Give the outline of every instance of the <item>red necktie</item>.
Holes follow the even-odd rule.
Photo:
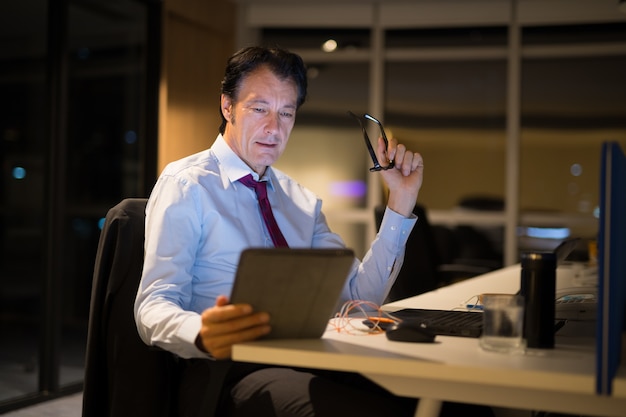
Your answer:
[[[243,184],[255,190],[259,202],[261,213],[275,247],[289,247],[277,224],[273,214],[267,194],[267,182],[261,181],[258,182],[254,180],[251,174],[248,175],[238,180],[243,183]]]

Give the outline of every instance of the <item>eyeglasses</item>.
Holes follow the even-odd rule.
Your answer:
[[[377,158],[366,130],[361,118],[352,112],[348,110],[348,114],[355,118],[358,121],[363,133],[364,139],[368,150],[374,165],[369,170],[373,172],[376,171],[387,170],[393,168],[395,164],[393,160],[390,160],[387,166],[381,166]],[[388,140],[385,132],[382,123],[372,116],[368,114],[364,114],[363,116],[366,120],[370,120],[378,125],[386,147],[388,146]]]

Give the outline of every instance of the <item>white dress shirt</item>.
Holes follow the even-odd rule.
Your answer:
[[[147,344],[161,347],[183,357],[207,357],[193,344],[201,327],[200,313],[215,304],[218,295],[230,295],[239,256],[243,249],[250,247],[273,247],[260,212],[255,192],[237,180],[250,173],[259,181],[259,177],[231,149],[220,134],[211,148],[169,164],[160,175],[150,196],[146,210],[145,258],[142,277],[135,304],[135,317],[140,336]],[[268,180],[268,195],[277,223],[291,248],[322,248],[345,247],[344,241],[330,230],[321,209],[322,201],[313,193],[277,169],[269,167],[261,180]],[[379,233],[362,262],[356,258],[341,296],[341,300],[367,300],[378,304],[382,303],[402,264],[406,241],[417,219],[407,218],[387,209]]]

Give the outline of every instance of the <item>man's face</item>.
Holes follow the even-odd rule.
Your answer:
[[[243,78],[239,87],[237,102],[233,102],[232,98],[221,95],[221,110],[228,122],[223,136],[233,151],[257,173],[262,176],[267,166],[271,165],[278,159],[285,149],[291,131],[294,125],[297,105],[297,86],[291,79],[282,80],[275,76],[267,67],[263,66]]]

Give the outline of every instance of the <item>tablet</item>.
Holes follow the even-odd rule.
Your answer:
[[[250,248],[243,251],[240,258],[230,299],[232,303],[250,303],[256,311],[265,311],[269,313],[272,331],[263,338],[278,339],[320,338],[327,327],[329,319],[337,312],[340,295],[354,261],[354,252],[350,249],[308,249],[274,248]]]

